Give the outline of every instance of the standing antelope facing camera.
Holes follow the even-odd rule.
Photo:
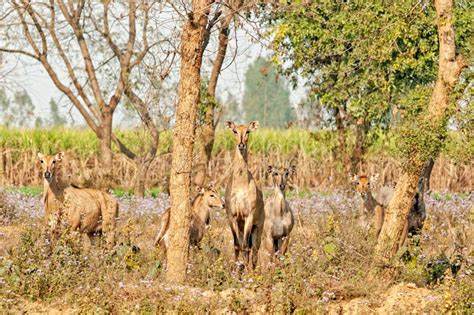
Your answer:
[[[358,177],[354,175],[353,179],[356,184],[356,191],[362,196],[364,208],[368,217],[373,216],[373,220],[372,227],[375,237],[378,238],[383,224],[385,214],[385,210],[383,204],[375,199],[373,196],[370,184],[371,182],[375,182],[378,176],[372,176],[370,180],[367,176],[363,175]]]
[[[189,244],[192,246],[198,246],[203,237],[206,230],[210,222],[210,208],[215,207],[224,208],[224,204],[217,191],[210,185],[208,188],[196,187],[198,193],[192,203],[192,217],[189,234],[190,240]],[[167,251],[169,245],[168,240],[168,236],[171,208],[167,208],[162,217],[160,225],[160,229],[155,240],[155,246],[156,246],[162,243]]]
[[[229,177],[227,182],[225,196],[226,212],[233,237],[235,254],[235,261],[241,255],[247,268],[255,268],[257,262],[265,216],[264,211],[263,195],[249,170],[247,161],[248,157],[247,145],[250,133],[258,128],[258,121],[253,121],[248,126],[244,125],[236,125],[232,122],[227,122],[227,127],[231,129],[237,143],[233,159]]]
[[[273,183],[273,193],[265,202],[265,213],[264,232],[263,232],[265,248],[269,253],[272,260],[276,252],[284,255],[288,248],[289,240],[289,236],[294,224],[294,218],[293,213],[285,197],[285,193],[289,177],[295,173],[295,167],[293,166],[289,168],[276,168],[268,165],[268,172],[271,176]]]
[[[105,192],[99,190],[93,189],[80,188],[64,184],[60,179],[61,165],[65,154],[61,152],[54,155],[45,155],[38,153],[38,159],[37,163],[41,165],[44,184],[43,201],[45,208],[45,223],[50,225],[52,231],[56,232],[63,220],[72,231],[76,231],[87,234],[90,240],[97,233],[104,233],[106,238],[107,246],[109,248],[113,247],[115,240],[115,222],[118,215],[118,203],[112,196]]]
[[[354,175],[353,179],[356,183],[356,190],[360,193],[364,203],[364,207],[369,215],[374,215],[374,224],[375,236],[378,237],[380,233],[384,220],[385,212],[395,191],[394,187],[384,186],[380,188],[377,194],[377,199],[373,197],[370,183],[376,182],[378,178],[378,174],[374,174],[370,179],[365,174],[358,177]],[[420,178],[417,191],[412,201],[410,211],[399,242],[399,248],[403,246],[409,233],[416,234],[420,232],[426,218],[426,212],[424,200],[424,179]]]

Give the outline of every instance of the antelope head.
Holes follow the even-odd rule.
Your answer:
[[[224,202],[223,202],[215,188],[211,185],[210,185],[206,188],[197,186],[196,189],[198,192],[198,194],[202,195],[203,199],[205,203],[209,207],[215,207],[224,208]]]
[[[43,178],[49,182],[50,182],[54,179],[56,174],[60,171],[61,163],[64,157],[64,152],[60,152],[54,155],[43,155],[42,153],[38,153],[37,156],[38,159],[37,163],[41,166],[42,176]]]
[[[236,139],[237,143],[237,147],[241,153],[245,153],[247,150],[247,145],[249,137],[250,132],[256,130],[258,127],[258,121],[253,121],[246,126],[247,125],[235,125],[235,123],[230,121],[227,122],[227,127],[233,131],[235,139]]]
[[[371,189],[370,185],[371,181],[373,183],[377,181],[379,175],[375,174],[370,177],[370,179],[365,175],[356,176],[355,174],[353,177],[353,182],[355,183],[356,187],[356,191],[360,193],[363,197],[370,193],[371,193]]]
[[[270,174],[272,178],[273,186],[278,189],[284,194],[287,186],[288,179],[294,174],[296,170],[295,166],[292,166],[288,168],[279,167],[281,168],[270,166],[269,165],[267,170],[269,174]]]

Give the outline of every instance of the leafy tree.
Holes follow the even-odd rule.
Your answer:
[[[406,1],[396,0],[394,4],[375,0],[367,1],[321,1],[299,2],[263,13],[273,32],[274,60],[278,65],[281,72],[288,75],[295,86],[300,75],[304,78],[306,84],[313,95],[318,95],[321,106],[334,113],[330,124],[335,124],[340,133],[341,155],[345,154],[345,129],[355,127],[357,140],[353,154],[352,169],[359,162],[353,156],[363,154],[363,149],[368,145],[366,136],[371,126],[390,127],[393,108],[402,111],[413,111],[413,108],[399,108],[400,103],[408,96],[420,99],[419,91],[423,92],[423,88],[435,81],[437,73],[437,53],[438,45],[435,21],[435,11],[431,1]],[[457,39],[460,47],[465,46],[470,36],[468,20],[472,14],[457,14],[456,26],[460,28]],[[459,10],[467,12],[470,5],[465,1],[459,1]],[[427,106],[427,100],[418,104],[418,111]]]
[[[2,115],[2,122],[4,126],[9,127],[25,127],[29,125],[34,118],[34,111],[35,107],[28,93],[24,90],[15,91],[11,100],[4,89],[0,89],[0,107]]]
[[[62,126],[66,124],[66,119],[64,116],[63,117],[59,111],[58,105],[55,100],[51,98],[49,103],[50,109],[50,117],[52,126]]]
[[[239,105],[239,103],[234,94],[229,93],[224,104],[224,121],[238,121],[240,120],[242,115],[241,116],[242,111]]]
[[[285,81],[282,77],[278,75],[277,70],[269,60],[259,57],[249,67],[245,76],[245,89],[242,101],[242,106],[245,112],[245,117],[246,121],[259,120],[262,125],[266,127],[281,128],[286,127],[289,122],[295,119],[294,109],[290,106],[289,95],[289,90]]]

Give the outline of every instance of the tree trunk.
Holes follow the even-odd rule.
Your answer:
[[[423,179],[424,177],[424,191],[425,191],[429,194],[431,193],[430,186],[430,180],[435,161],[434,158],[430,158],[424,168],[422,174]]]
[[[339,151],[340,157],[343,163],[344,169],[349,172],[350,167],[351,163],[350,165],[351,160],[346,147],[346,129],[344,125],[341,109],[337,108],[335,110],[335,121],[338,137]]]
[[[367,127],[364,118],[360,118],[357,122],[356,127],[356,135],[354,147],[351,158],[351,174],[360,174],[360,167],[363,160],[363,156],[365,152],[365,138],[367,131]]]
[[[212,102],[206,109],[203,124],[201,128],[201,146],[198,147],[197,155],[199,168],[198,168],[194,182],[198,185],[203,186],[210,180],[207,170],[208,170],[215,138],[215,118],[216,98],[215,100],[217,83],[225,57],[229,39],[229,28],[233,15],[230,10],[226,10],[224,19],[222,21],[219,29],[218,48],[214,61],[208,87],[208,95]]]
[[[113,157],[111,148],[112,130],[112,113],[105,111],[102,114],[102,119],[101,123],[99,127],[100,133],[100,143],[101,165],[101,175],[100,173],[101,181],[101,186],[106,186],[112,177],[111,173],[112,169]]]
[[[134,193],[135,197],[138,197],[143,198],[145,195],[145,185],[147,174],[151,164],[151,161],[146,161],[148,160],[143,161],[142,159],[137,159],[136,161],[137,169],[135,177],[134,186]]]
[[[172,161],[170,179],[171,209],[169,236],[170,245],[167,254],[167,265],[166,280],[173,283],[181,283],[185,282],[188,258],[189,238],[189,227],[191,215],[190,198],[190,191],[193,149],[195,133],[197,109],[200,90],[200,70],[202,62],[202,56],[203,42],[211,4],[213,0],[192,0],[192,12],[188,14],[188,19],[183,28],[181,40],[181,60],[180,79],[178,91],[178,102],[176,114],[176,124],[174,129],[173,138]]]
[[[446,125],[449,101],[449,94],[457,81],[465,64],[460,56],[456,56],[455,49],[455,37],[452,19],[452,0],[435,0],[437,17],[439,48],[439,63],[438,76],[425,117],[420,117],[425,121],[424,128],[430,128],[431,132],[437,132],[440,137],[446,130]],[[421,152],[416,152],[414,156],[410,156],[410,167],[405,168],[397,184],[394,195],[389,204],[380,236],[375,249],[375,271],[383,271],[387,276],[392,277],[392,263],[398,250],[398,242],[408,216],[419,178],[426,163],[429,158]],[[439,147],[437,152],[433,152],[432,156],[436,156],[439,151]]]

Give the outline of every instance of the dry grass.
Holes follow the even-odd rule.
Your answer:
[[[386,289],[393,284],[367,279],[374,240],[367,239],[366,226],[359,216],[358,197],[340,193],[314,194],[310,197],[292,199],[291,204],[296,215],[296,224],[291,237],[289,253],[272,269],[259,269],[249,274],[241,274],[233,264],[231,235],[222,209],[214,212],[211,227],[201,243],[201,250],[192,248],[187,287],[171,287],[164,283],[165,258],[162,251],[153,247],[153,241],[158,229],[159,213],[168,205],[166,196],[148,200],[120,199],[122,210],[119,220],[119,243],[111,253],[99,245],[88,248],[77,235],[66,233],[58,240],[52,242],[39,223],[36,207],[41,207],[38,197],[29,197],[33,200],[19,200],[20,196],[3,193],[19,215],[0,227],[0,233],[9,233],[9,237],[0,238],[0,248],[6,249],[0,258],[0,309],[21,310],[37,310],[53,308],[60,312],[123,313],[127,312],[142,313],[171,311],[190,313],[234,311],[238,313],[259,311],[283,313],[300,312],[326,312],[334,305],[356,298],[366,299],[371,307],[380,306]],[[437,310],[473,312],[473,262],[472,227],[474,222],[471,196],[437,195],[435,199],[428,196],[428,219],[421,238],[415,239],[400,266],[399,276],[394,282],[412,282],[419,286],[428,288],[437,298]],[[39,203],[24,210],[23,204],[30,204]]]

